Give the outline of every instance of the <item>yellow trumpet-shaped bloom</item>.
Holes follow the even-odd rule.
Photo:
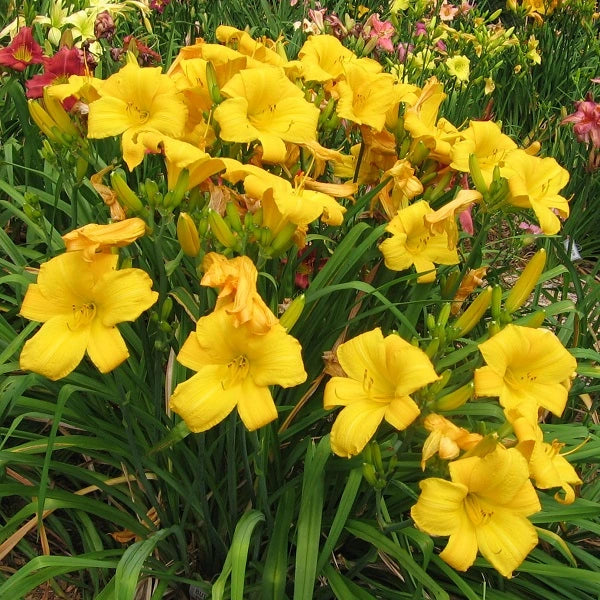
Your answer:
[[[188,380],[178,385],[170,400],[170,408],[182,417],[191,431],[201,432],[209,429],[221,421],[237,406],[239,415],[248,430],[256,430],[277,418],[277,410],[269,389],[269,385],[279,385],[286,388],[298,385],[306,380],[299,341],[287,334],[282,325],[276,324],[264,335],[255,335],[247,323],[236,327],[235,316],[222,308],[198,320],[196,330],[190,334],[178,355],[179,362],[198,372]]]
[[[386,266],[390,269],[400,271],[407,269],[411,266],[415,266],[417,273],[425,273],[418,278],[418,283],[427,283],[435,280],[435,263],[442,264],[455,264],[459,262],[456,248],[449,249],[448,234],[444,231],[438,234],[432,234],[425,221],[426,216],[434,213],[427,202],[419,201],[399,211],[395,217],[391,220],[385,230],[393,235],[381,243],[379,247],[384,256]]]
[[[146,223],[140,218],[130,218],[117,222],[103,225],[99,224],[88,224],[62,236],[68,251],[77,251],[81,250],[83,259],[89,262],[93,260],[96,253],[101,252],[110,252],[111,248],[122,247],[132,243],[146,233]]]
[[[471,121],[468,128],[461,132],[463,139],[455,143],[452,149],[452,168],[462,172],[469,173],[469,159],[471,154],[475,154],[485,183],[489,186],[493,178],[493,173],[496,166],[503,167],[509,154],[518,148],[516,144],[510,137],[502,133],[500,126],[492,121]]]
[[[337,358],[347,377],[334,377],[327,383],[324,394],[324,408],[329,409],[340,405],[344,407],[337,417],[331,432],[331,449],[339,456],[350,457],[360,453],[374,434],[383,419],[399,430],[405,429],[420,415],[420,409],[409,395],[439,378],[426,354],[397,335],[392,334],[384,338],[380,328],[362,334],[340,345],[337,350]]]
[[[221,159],[213,157],[199,148],[187,142],[171,138],[155,131],[142,131],[134,137],[136,142],[146,150],[155,153],[160,153],[164,155],[167,174],[167,181],[168,189],[171,190],[175,188],[183,170],[187,170],[189,175],[187,189],[191,189],[199,185],[209,177],[225,169],[225,164]]]
[[[516,409],[533,424],[537,423],[538,408],[543,407],[558,416],[562,415],[566,402],[571,378],[574,374],[577,366],[575,358],[565,349],[558,338],[550,330],[530,328],[516,325],[507,325],[504,329],[479,346],[481,352],[487,365],[474,371],[475,392],[477,396],[498,396],[500,404],[507,409]]]
[[[386,113],[396,103],[395,92],[395,79],[391,74],[379,73],[373,73],[356,62],[345,64],[344,71],[345,78],[339,81],[335,88],[339,96],[337,111],[338,116],[360,124],[368,125],[377,131],[381,131],[385,127]]]
[[[437,118],[440,105],[446,97],[442,84],[433,76],[426,83],[422,89],[417,101],[406,109],[404,116],[404,127],[411,135],[414,141],[422,141],[430,150],[430,157],[446,164],[451,162],[452,147],[457,140],[461,138],[461,134],[450,122],[443,118]]]
[[[560,452],[565,445],[556,440],[549,443],[543,441],[543,433],[537,424],[533,424],[527,419],[521,416],[519,411],[505,411],[519,442],[517,447],[524,455],[528,459],[530,474],[538,488],[543,489],[561,487],[564,493],[564,498],[558,491],[554,497],[557,501],[564,504],[571,504],[575,499],[575,492],[572,485],[578,485],[582,483],[574,468]]]
[[[140,67],[135,63],[130,62],[104,82],[99,90],[101,98],[90,104],[88,126],[88,138],[101,138],[122,135],[122,143],[123,157],[130,170],[142,162],[145,148],[134,139],[140,130],[155,130],[176,139],[182,135],[187,117],[187,108],[173,81],[158,68]]]
[[[261,143],[263,150],[263,161],[272,163],[284,161],[286,156],[285,142],[306,143],[316,140],[316,131],[319,112],[315,106],[305,100],[302,91],[288,80],[282,68],[266,67],[257,69],[247,69],[237,74],[222,88],[221,93],[228,98],[215,109],[214,116],[221,128],[220,136],[224,141],[246,143],[257,140]]]
[[[483,457],[475,456],[452,462],[449,466],[451,481],[435,478],[424,479],[420,484],[421,494],[416,505],[412,506],[411,515],[419,529],[435,536],[449,536],[448,544],[439,556],[457,570],[465,571],[473,564],[478,551],[503,575],[510,578],[513,572],[537,544],[538,539],[536,530],[526,517],[541,510],[539,499],[529,479],[527,462],[517,449],[506,449],[498,445],[495,450]]]
[[[425,216],[425,221],[431,232],[437,235],[445,230],[448,240],[449,248],[454,249],[458,241],[459,234],[456,222],[456,215],[467,209],[472,204],[481,200],[483,196],[476,190],[460,189],[453,200],[444,205],[436,211]]]
[[[22,369],[33,371],[54,380],[64,377],[74,370],[87,352],[92,361],[102,373],[111,371],[124,361],[129,355],[126,345],[116,326],[120,322],[133,321],[157,301],[158,293],[151,291],[152,281],[144,271],[132,268],[116,270],[118,255],[108,254],[97,254],[91,262],[85,259],[83,252],[73,251],[56,257],[41,265],[37,283],[30,285],[23,301],[20,314],[26,318],[44,323],[41,328],[25,345],[20,356],[20,365]]]
[[[353,63],[359,64],[365,69],[372,73],[379,73],[383,69],[377,61],[367,58],[359,58],[350,50],[343,46],[337,38],[331,35],[314,35],[309,37],[302,47],[298,55],[301,66],[301,76],[308,81],[326,82],[336,79],[344,73],[344,66]]]
[[[544,158],[529,155],[525,150],[518,150],[507,156],[502,174],[507,178],[510,192],[509,203],[518,208],[532,208],[544,233],[550,235],[558,233],[561,223],[556,212],[565,219],[569,214],[569,205],[567,199],[559,194],[569,181],[569,174],[567,170],[561,167],[555,159],[550,157]]]
[[[286,58],[266,45],[268,43],[275,48],[276,44],[273,40],[263,40],[267,43],[263,43],[252,38],[247,32],[228,25],[220,25],[216,30],[215,34],[217,39],[225,44],[232,45],[242,54],[267,65],[278,66],[282,66],[287,62]]]

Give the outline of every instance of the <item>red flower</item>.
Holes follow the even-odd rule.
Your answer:
[[[43,51],[40,45],[35,42],[32,35],[32,31],[30,27],[23,27],[14,38],[8,47],[0,49],[0,65],[8,67],[21,72],[30,64],[39,64],[43,62]]]
[[[600,105],[593,100],[589,93],[585,101],[575,102],[576,112],[568,116],[561,121],[561,124],[570,123],[575,123],[574,127],[574,131],[578,140],[587,144],[592,143],[595,148],[600,148]]]
[[[42,97],[44,87],[53,83],[60,83],[67,82],[69,75],[84,75],[86,71],[85,64],[82,58],[82,54],[81,50],[74,48],[70,49],[66,47],[62,47],[56,54],[50,58],[44,57],[44,73],[33,76],[30,80],[26,81],[27,93],[27,98],[33,99]]]

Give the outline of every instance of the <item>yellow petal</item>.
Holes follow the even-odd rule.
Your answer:
[[[109,327],[104,326],[99,319],[95,319],[92,323],[90,334],[87,346],[87,351],[91,360],[102,373],[110,372],[128,358],[129,354],[127,347],[119,331],[115,326]]]
[[[72,328],[67,316],[57,316],[47,321],[34,336],[26,342],[20,356],[20,369],[28,370],[41,374],[52,380],[61,379],[73,371],[81,361],[85,353],[90,331],[88,327]]]
[[[347,377],[332,377],[327,383],[324,392],[324,409],[331,409],[337,406],[345,406],[355,401],[369,399],[364,389],[363,383]]]
[[[445,536],[455,534],[460,528],[464,512],[462,506],[468,491],[467,486],[438,478],[428,478],[419,483],[421,493],[417,502],[411,509],[411,515],[417,526],[428,534]]]
[[[360,453],[375,433],[385,414],[386,405],[368,400],[357,400],[343,409],[337,417],[331,431],[331,445],[333,452],[339,456],[349,458]]]
[[[177,356],[177,360],[183,365],[196,371],[200,371],[205,366],[212,363],[211,356],[200,346],[195,330],[188,335],[188,336]]]
[[[64,313],[70,313],[73,305],[79,305],[83,299],[88,298],[94,283],[94,271],[91,270],[80,252],[74,252],[60,255],[41,265],[37,281],[39,291],[56,310],[60,310]]]
[[[489,366],[485,366],[475,370],[474,374],[475,394],[480,397],[487,397],[500,396],[502,392],[504,384],[503,377]]]
[[[119,98],[107,96],[99,99],[90,105],[90,110],[88,118],[88,137],[93,139],[109,137],[121,134],[134,124],[129,117],[126,102]]]
[[[476,528],[477,542],[482,555],[504,576],[510,578],[513,572],[523,561],[532,549],[537,545],[538,539],[537,533],[534,527],[525,517],[513,514],[510,510],[500,509],[495,511],[488,522]]]
[[[463,513],[459,518],[457,529],[450,537],[444,550],[440,553],[440,557],[448,564],[454,568],[461,571],[465,571],[474,563],[477,553],[478,547],[476,533],[475,529],[469,520]]]
[[[103,225],[92,223],[72,231],[62,236],[68,251],[83,250],[84,259],[91,261],[95,252],[114,247],[122,247],[133,242],[145,234],[146,226],[143,220],[138,218],[130,218],[114,223]]]
[[[146,272],[140,269],[130,268],[110,272],[100,279],[94,290],[94,297],[100,317],[104,326],[109,327],[124,321],[133,321],[139,317],[141,313],[154,304],[158,298],[158,292],[151,291],[152,281]]]
[[[305,381],[307,377],[302,360],[300,343],[293,337],[287,334],[286,330],[279,324],[275,324],[267,334],[261,336],[249,335],[247,342],[247,355],[250,366],[251,377],[258,386],[279,385],[285,388],[295,386]]]
[[[201,432],[209,429],[223,420],[235,408],[241,393],[241,388],[238,384],[227,388],[223,387],[222,382],[227,379],[227,367],[223,365],[204,367],[193,377],[177,386],[170,400],[170,408],[182,417],[192,432]]]
[[[386,349],[383,336],[380,327],[355,337],[340,345],[337,350],[337,357],[342,368],[347,375],[357,381],[364,382],[366,372],[369,378],[378,382],[387,381],[386,354]]]
[[[241,419],[248,430],[253,431],[267,424],[276,419],[278,415],[276,407],[268,387],[264,386],[257,386],[251,377],[247,377],[242,383],[237,407]]]
[[[385,413],[385,420],[398,430],[404,430],[417,418],[420,413],[420,410],[414,401],[408,396],[405,396],[396,398],[387,406]]]
[[[497,505],[509,505],[526,483],[529,483],[529,471],[526,460],[520,452],[513,448],[508,450],[498,445],[494,451],[479,459],[472,472],[468,486],[471,491]],[[450,464],[453,481],[456,471],[454,470],[461,461],[456,461]]]
[[[69,307],[64,305],[64,303],[56,304],[49,302],[48,298],[44,296],[39,285],[35,284],[30,284],[28,288],[19,314],[24,317],[33,321],[46,322],[51,318],[60,315],[65,315]]]
[[[121,143],[122,143],[122,148],[123,158],[131,172],[136,166],[142,163],[146,153],[146,149],[138,137],[139,130],[134,128],[130,128],[123,132]]]
[[[386,268],[397,271],[402,271],[409,268],[413,263],[413,256],[407,252],[406,243],[407,237],[406,233],[401,233],[385,240],[379,245],[379,249],[384,256]]]
[[[425,353],[402,338],[398,335],[393,334],[386,337],[384,341],[386,356],[386,363],[387,370],[395,384],[395,396],[405,396],[439,379],[430,360]]]

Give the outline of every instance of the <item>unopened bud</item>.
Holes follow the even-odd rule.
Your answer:
[[[435,402],[436,410],[443,411],[453,410],[458,408],[464,404],[473,397],[474,391],[474,384],[472,381],[467,384],[450,393],[443,396]]]
[[[56,125],[63,134],[70,137],[75,137],[78,135],[77,130],[73,124],[69,115],[64,109],[60,100],[48,94],[48,87],[44,87],[44,105],[47,112],[56,124]]]
[[[470,154],[469,159],[469,172],[477,191],[484,195],[488,192],[488,188],[483,177],[477,158],[476,154]]]
[[[177,225],[177,237],[183,251],[187,256],[196,257],[200,251],[200,241],[197,228],[189,213],[181,212],[178,218]]]
[[[238,233],[242,233],[243,229],[242,223],[240,217],[239,212],[234,202],[228,202],[226,205],[226,214],[227,220],[231,228]]]
[[[32,119],[41,131],[52,141],[59,141],[58,137],[53,129],[57,127],[54,121],[38,101],[33,100],[29,100],[28,103],[29,112]]]
[[[211,209],[208,210],[208,221],[211,231],[220,243],[227,248],[235,248],[237,244],[237,240],[228,225],[218,212]]]
[[[302,294],[293,300],[281,317],[279,322],[287,331],[291,330],[302,314],[305,304],[305,296]]]
[[[267,250],[270,256],[274,257],[286,251],[293,243],[293,237],[297,229],[296,223],[287,223],[283,229],[275,236],[272,242]]]
[[[128,185],[123,177],[118,172],[113,172],[111,175],[111,184],[113,189],[117,194],[119,201],[135,214],[143,214],[146,212],[142,203],[138,197]]]
[[[484,289],[464,312],[454,323],[452,327],[455,332],[455,337],[463,337],[468,333],[478,324],[490,305],[492,300],[492,288],[488,287]]]
[[[520,308],[526,301],[537,284],[545,266],[546,260],[546,251],[542,248],[532,257],[513,287],[508,296],[505,303],[505,309],[510,315]]]
[[[219,104],[223,101],[223,97],[221,95],[215,68],[213,64],[209,61],[206,66],[206,75],[208,87],[209,94],[212,100],[215,104]]]

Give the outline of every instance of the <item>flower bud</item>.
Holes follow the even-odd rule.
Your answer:
[[[464,404],[473,397],[474,391],[474,382],[472,381],[450,393],[443,396],[435,402],[436,410],[443,411],[453,410],[458,408]]]
[[[270,245],[266,250],[271,257],[277,256],[287,250],[293,244],[293,237],[297,229],[296,223],[287,223],[283,229],[276,235]]]
[[[483,196],[488,192],[487,186],[483,178],[476,155],[472,153],[469,157],[469,172],[476,188]]]
[[[233,230],[239,233],[242,233],[243,229],[242,223],[240,217],[239,212],[234,202],[228,202],[225,207],[226,213],[226,218],[228,223]]]
[[[52,141],[59,141],[59,139],[55,132],[56,124],[54,121],[38,101],[33,100],[29,100],[28,103],[29,112],[32,119],[41,131]]]
[[[279,322],[287,331],[291,330],[302,314],[305,304],[305,297],[304,294],[296,297],[290,304],[281,317]]]
[[[454,322],[453,327],[455,334],[451,337],[462,337],[468,333],[478,324],[490,305],[492,300],[492,288],[488,287],[483,290],[458,319]]]
[[[181,212],[178,218],[177,225],[177,237],[183,251],[187,256],[196,257],[200,251],[200,241],[197,228],[193,220],[188,213]]]
[[[180,173],[174,188],[171,190],[168,201],[168,207],[166,202],[167,198],[165,195],[165,208],[169,208],[172,209],[177,207],[181,202],[188,188],[189,182],[189,172],[187,169],[183,169]]]
[[[146,212],[142,203],[138,197],[128,185],[123,177],[115,171],[111,175],[111,184],[113,189],[117,194],[119,201],[135,214],[143,214]]]
[[[505,303],[505,309],[510,315],[520,308],[526,301],[537,284],[545,266],[546,260],[546,251],[542,248],[532,257],[513,287],[508,296]]]
[[[208,210],[208,221],[211,231],[220,243],[227,248],[235,248],[237,244],[237,240],[228,225],[218,212],[211,209]]]
[[[219,104],[223,101],[223,97],[221,95],[215,68],[213,64],[209,61],[206,66],[206,75],[208,87],[209,94],[212,100],[215,104]]]
[[[62,102],[56,98],[49,95],[48,91],[48,87],[45,87],[43,95],[44,97],[44,105],[47,112],[56,124],[60,131],[67,136],[72,137],[78,136],[78,132],[73,124],[69,115],[62,106]]]

